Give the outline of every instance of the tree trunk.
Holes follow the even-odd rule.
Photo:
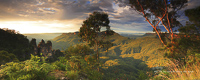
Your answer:
[[[98,44],[97,41],[95,41],[96,43],[95,47],[96,45],[95,49],[96,47],[96,52],[97,56],[96,56],[98,61],[99,57],[98,48]]]
[[[171,43],[175,43],[173,41],[173,35],[174,37],[173,31],[171,27],[171,25],[169,20],[168,13],[167,16],[168,24],[171,32],[170,36],[171,34]]]
[[[160,20],[156,25],[155,27],[150,21],[149,21],[144,12],[144,10],[142,6],[139,1],[140,0],[137,0],[137,1],[140,6],[142,10],[141,11],[143,14],[146,20],[155,30],[161,42],[165,47],[166,45],[162,39],[161,40],[160,31],[159,33],[156,27],[158,24],[159,22],[160,24]],[[164,14],[162,18],[163,18],[165,14]]]
[[[99,56],[98,47],[98,43],[96,39],[95,43],[96,43],[95,47],[96,45],[95,49],[96,47],[96,51],[97,57],[96,55],[98,65],[99,63]],[[97,71],[99,71],[99,67],[97,67]]]

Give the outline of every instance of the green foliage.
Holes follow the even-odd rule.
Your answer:
[[[48,76],[48,74],[49,72],[54,70],[54,67],[51,65],[47,63],[40,62],[40,57],[34,56],[32,55],[30,60],[28,60],[21,62],[18,63],[14,62],[6,63],[6,64],[1,66],[0,74],[0,76],[1,74],[0,79],[13,80],[45,80],[43,79],[48,80],[54,80],[55,78],[51,76]]]
[[[96,59],[93,54],[93,50],[91,50],[89,46],[85,45],[80,45],[78,44],[74,46],[70,46],[67,50],[66,48],[65,55],[67,56],[63,57],[59,57],[59,60],[54,62],[54,63],[51,64],[56,68],[54,69],[59,70],[66,71],[66,74],[65,75],[69,78],[73,80],[79,79],[80,75],[81,76],[85,78],[88,78],[92,80],[99,80],[101,77],[102,76],[98,74],[102,74],[96,70],[99,66],[98,65],[100,64],[97,64]]]
[[[66,57],[59,57],[59,60],[54,62],[52,65],[56,68],[55,69],[59,70],[66,71],[68,66],[69,66],[67,61],[68,60],[64,58]]]
[[[102,40],[106,37],[104,36],[112,35],[114,31],[111,31],[110,28],[109,24],[110,22],[108,16],[109,15],[103,12],[92,12],[94,13],[90,14],[88,18],[84,21],[83,22],[82,28],[81,26],[79,32],[79,37],[81,37],[81,41],[85,41],[89,43],[90,46],[94,46],[94,50],[96,51],[97,57],[95,58],[99,59],[98,46],[109,48],[110,47],[106,47],[105,44],[109,45],[112,43],[108,41],[106,42]],[[101,30],[104,26],[106,29],[106,31],[102,32]]]
[[[198,24],[199,27],[200,23],[200,18],[199,20],[200,14],[199,16],[200,12],[200,6],[197,7],[192,9],[185,10],[185,15],[190,19],[188,20],[194,23],[194,24]]]
[[[96,70],[88,70],[87,74],[91,76],[89,76],[87,77],[91,80],[102,80],[102,76],[103,77],[101,72],[100,72]]]
[[[200,33],[200,29],[198,25],[200,25],[200,24],[195,24],[190,22],[186,22],[186,26],[180,27],[179,29],[180,33],[185,34],[187,34],[192,35],[190,34],[196,35]]]
[[[101,80],[102,76],[100,75],[102,75],[100,71],[99,73],[96,69],[99,67],[94,58],[93,58],[89,56],[88,56],[83,59],[83,57],[79,56],[71,56],[69,60],[68,61],[68,65],[70,65],[66,68],[70,71],[67,71],[67,77],[72,77],[72,79],[76,78],[78,73],[80,76],[81,74],[81,76],[89,78],[91,80]]]
[[[104,65],[103,69],[102,70],[104,74],[103,76],[103,80],[115,80],[117,79],[128,80],[126,79],[130,80],[134,80],[138,79],[141,80],[148,79],[146,72],[147,70],[148,72],[148,68],[147,65],[143,63],[143,61],[129,57],[125,58],[117,57],[110,57],[110,59],[105,62]]]
[[[73,80],[77,80],[78,78],[78,72],[73,70],[69,71],[68,71],[66,75],[68,77]]]
[[[199,15],[199,9],[200,7],[196,7],[198,8],[190,9],[185,11],[185,15],[188,16],[188,17],[190,21],[188,21],[186,22],[186,26],[182,27],[179,28],[179,34],[175,35],[176,37],[176,39],[174,39],[174,43],[172,44],[168,44],[169,50],[169,52],[168,52],[164,55],[172,60],[169,64],[170,64],[168,67],[168,71],[172,72],[171,73],[165,72],[160,72],[155,78],[156,80],[159,79],[172,79],[176,80],[187,79],[198,79],[199,73],[199,69],[200,55],[200,36],[199,38],[200,33],[199,22],[199,18],[197,18]],[[188,72],[188,71],[192,71],[193,72]],[[181,72],[182,71],[184,72]]]
[[[147,76],[146,71],[139,70],[138,75],[139,73],[138,78],[138,80],[143,80],[148,79],[148,74]]]
[[[94,13],[90,14],[88,18],[84,21],[83,20],[83,24],[81,28],[80,27],[80,31],[79,36],[82,38],[80,39],[84,41],[91,42],[89,43],[93,46],[95,42],[96,44],[95,39],[96,41],[99,35],[100,37],[99,33],[100,34],[99,32],[101,32],[101,27],[106,27],[106,30],[110,30],[110,25],[109,27],[110,20],[109,22],[108,14],[107,14],[103,12],[92,12]],[[107,35],[105,34],[101,34],[101,36]]]
[[[67,50],[66,48],[65,53],[66,56],[64,57],[69,58],[71,56],[77,56],[78,55],[83,57],[87,55],[95,53],[92,51],[94,50],[91,50],[89,46],[81,44],[78,44],[74,46],[70,46]]]
[[[5,64],[5,63],[13,61],[14,62],[18,62],[19,61],[15,55],[11,53],[9,53],[6,51],[2,50],[1,52],[0,50],[0,66],[1,64]]]
[[[200,7],[196,7],[198,8],[190,9],[185,11],[185,15],[189,17],[190,22],[186,22],[186,26],[179,28],[180,34],[176,35],[178,38],[175,40],[173,40],[177,43],[171,44],[169,45],[171,49],[172,50],[174,51],[172,52],[173,51],[166,53],[165,56],[169,58],[179,60],[181,64],[182,63],[185,64],[189,63],[192,64],[196,62],[199,62],[200,56],[198,56],[200,53],[200,39],[199,35],[200,36],[199,19],[195,19],[193,18],[199,16],[195,13],[199,13],[199,9]],[[192,14],[189,14],[190,13]]]
[[[82,76],[84,76],[92,80],[99,80],[101,77],[101,73],[96,70],[97,68],[98,70],[99,64],[98,62],[97,64],[96,56],[94,54],[93,50],[91,50],[89,46],[85,45],[80,45],[78,44],[74,46],[70,46],[68,49],[67,48],[65,52],[66,56],[65,56],[67,60],[69,67],[68,65],[67,70],[71,71],[71,72],[68,73],[68,71],[67,72],[68,77],[72,75],[72,74],[76,75],[77,73]]]
[[[18,33],[14,30],[4,29],[0,29],[0,40],[1,38],[0,42],[1,46],[0,47],[0,51],[3,50],[7,51],[9,53],[13,53],[21,62],[21,60],[25,60],[30,58],[30,54],[29,54],[31,50],[31,46],[30,46],[29,41],[26,37],[26,36],[23,35]]]

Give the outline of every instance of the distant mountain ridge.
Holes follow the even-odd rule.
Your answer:
[[[162,63],[162,65],[165,63],[161,62],[158,62],[164,60],[163,56],[164,52],[162,51],[158,51],[159,48],[163,47],[158,38],[157,38],[155,33],[147,33],[143,35],[138,36],[134,36],[126,37],[120,34],[115,32],[114,35],[111,36],[106,38],[105,40],[108,40],[115,44],[108,50],[108,52],[100,50],[102,54],[100,55],[105,56],[115,56],[128,57],[132,57],[136,59],[140,59],[148,62],[147,64],[152,67],[154,63]],[[52,49],[57,49],[64,50],[68,48],[68,47],[72,45],[72,46],[77,44],[84,43],[79,41],[80,39],[80,37],[78,37],[78,33],[80,32],[71,32],[69,33],[61,33],[59,34],[61,35],[55,34],[59,36],[54,37],[56,38],[50,39],[52,43]],[[159,58],[156,57],[161,57],[158,59],[163,59],[158,61],[154,60]],[[42,33],[40,36],[42,35],[45,36]],[[51,36],[50,34],[47,36]],[[38,42],[40,42],[40,38],[39,40]],[[43,39],[46,41],[48,40]],[[37,37],[36,39],[38,40]],[[47,35],[46,33],[45,35]],[[41,38],[43,37],[39,37]],[[30,38],[30,35],[29,36]]]
[[[156,33],[152,33],[138,34],[127,34],[129,33],[126,34],[124,33],[119,35],[126,37],[127,37],[131,39],[136,39],[144,37],[156,37],[158,35]]]
[[[121,35],[117,33],[113,33],[115,34],[111,36],[106,38],[105,40],[108,40],[115,44],[107,51],[107,52],[102,49],[100,50],[102,54],[101,53],[102,58],[104,56],[112,56],[127,57],[132,57],[135,59],[140,59],[147,62],[146,63],[151,67],[156,66],[159,66],[154,64],[165,65],[163,62],[158,62],[166,59],[163,57],[164,53],[165,52],[157,50],[162,47],[163,47],[159,39],[157,38],[155,33],[147,33],[142,36],[139,37],[141,38],[132,39],[128,37],[121,36]],[[52,39],[53,48],[55,49],[59,49],[64,50],[68,48],[71,44],[73,47],[73,45],[82,43],[84,43],[79,41],[80,39],[80,37],[78,37],[78,32],[74,32],[76,33],[63,33],[62,35],[55,37],[57,38]],[[159,61],[156,60],[160,59],[159,60]]]
[[[109,80],[114,79],[111,77],[121,76],[122,74],[122,76],[126,75],[127,79],[130,78],[131,80],[135,80],[137,78],[133,78],[133,76],[136,76],[138,72],[139,71],[144,70],[145,72],[145,68],[147,70],[153,67],[163,66],[167,66],[168,59],[163,57],[163,56],[165,52],[163,51],[157,50],[163,47],[160,41],[155,33],[146,33],[142,35],[126,35],[120,34],[115,32],[112,36],[107,37],[103,40],[107,41],[111,41],[114,45],[106,51],[105,49],[99,49],[100,56],[100,60],[103,66],[101,67],[103,68],[102,71],[105,72],[105,79],[103,80]],[[80,32],[71,32],[69,33],[63,33],[56,37],[52,39],[51,40],[53,46],[51,47],[54,49],[66,50],[69,46],[73,46],[77,44],[83,43],[85,42],[80,42],[80,37],[78,37],[78,33]]]
[[[26,37],[30,40],[32,40],[32,38],[35,38],[37,43],[38,44],[42,39],[46,41],[50,40],[62,34],[63,33],[36,33],[32,34],[22,34],[26,36],[28,36]]]

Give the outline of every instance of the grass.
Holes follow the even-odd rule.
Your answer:
[[[177,65],[179,64],[178,61],[176,63],[171,61],[168,63],[168,65],[167,69],[160,72],[155,76],[154,77],[155,80],[159,79],[161,80],[165,79],[166,80],[196,80],[200,79],[200,63],[198,62],[199,63],[194,63],[186,66],[184,65]]]

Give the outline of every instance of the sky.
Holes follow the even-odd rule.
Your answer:
[[[79,29],[83,23],[83,22],[88,16],[90,14],[94,11],[103,11],[109,14],[110,25],[112,30],[119,33],[143,33],[152,32],[153,28],[149,25],[149,23],[145,21],[144,17],[139,14],[135,11],[130,9],[130,6],[125,5],[122,3],[127,3],[127,0],[0,0],[0,28],[4,28],[13,29],[23,34],[30,33],[63,33],[79,31]],[[183,14],[184,10],[194,8],[198,6],[200,6],[200,0],[189,0],[187,4],[187,5],[189,5],[180,11],[181,17],[177,19],[183,24],[189,19]]]

